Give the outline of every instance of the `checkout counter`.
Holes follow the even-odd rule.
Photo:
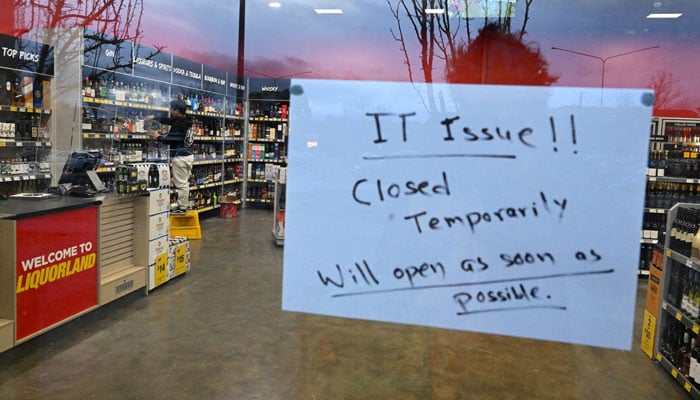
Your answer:
[[[36,200],[11,198],[0,202],[0,353],[120,297],[140,289],[147,293],[149,270],[157,255],[168,252],[167,239],[163,248],[154,247],[152,238],[168,234],[169,194],[167,188],[140,195],[101,194],[86,198],[53,195],[49,198]]]

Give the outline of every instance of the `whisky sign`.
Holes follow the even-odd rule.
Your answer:
[[[291,110],[284,260],[283,310],[473,331],[623,349],[631,349],[649,128],[653,99],[651,90],[432,84],[306,80],[291,81]]]

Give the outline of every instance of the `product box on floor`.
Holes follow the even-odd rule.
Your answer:
[[[172,279],[189,271],[191,266],[190,259],[190,253],[189,240],[185,237],[174,237],[169,240],[167,253],[164,252],[155,256],[153,264],[149,265],[149,283],[148,288],[151,290],[162,285]]]
[[[220,197],[219,201],[220,203],[220,218],[235,218],[237,215],[237,204],[240,202],[237,196],[233,194],[227,194]]]

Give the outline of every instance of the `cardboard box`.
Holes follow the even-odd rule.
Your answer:
[[[165,283],[172,278],[169,273],[169,253],[163,253],[156,256],[156,260],[155,264],[149,265],[149,278],[148,289],[151,290]]]
[[[237,195],[230,193],[229,193],[219,197],[219,201],[221,204],[232,203],[238,203],[239,199]]]
[[[157,255],[163,253],[168,252],[168,235],[161,237],[154,240],[150,240],[149,244],[148,265],[155,264]]]
[[[154,189],[149,191],[149,215],[153,215],[169,211],[170,205],[170,196],[169,189]]]
[[[231,203],[222,203],[220,207],[220,218],[231,219],[231,218],[235,218],[237,215],[237,204]]]
[[[149,241],[154,240],[169,234],[169,217],[168,213],[161,213],[149,217]]]
[[[185,237],[176,237],[169,240],[169,276],[174,277],[185,273],[190,270],[190,255],[189,240]]]

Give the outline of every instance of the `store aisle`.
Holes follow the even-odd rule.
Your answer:
[[[269,210],[243,210],[236,219],[202,218],[203,241],[191,241],[192,269],[187,275],[170,282],[145,297],[141,292],[132,294],[6,352],[0,354],[0,399],[122,399],[502,399],[683,399],[690,398],[661,368],[653,364],[639,348],[640,326],[647,283],[640,279],[633,351],[628,352],[446,330],[281,312],[282,249],[271,242],[272,214]]]

